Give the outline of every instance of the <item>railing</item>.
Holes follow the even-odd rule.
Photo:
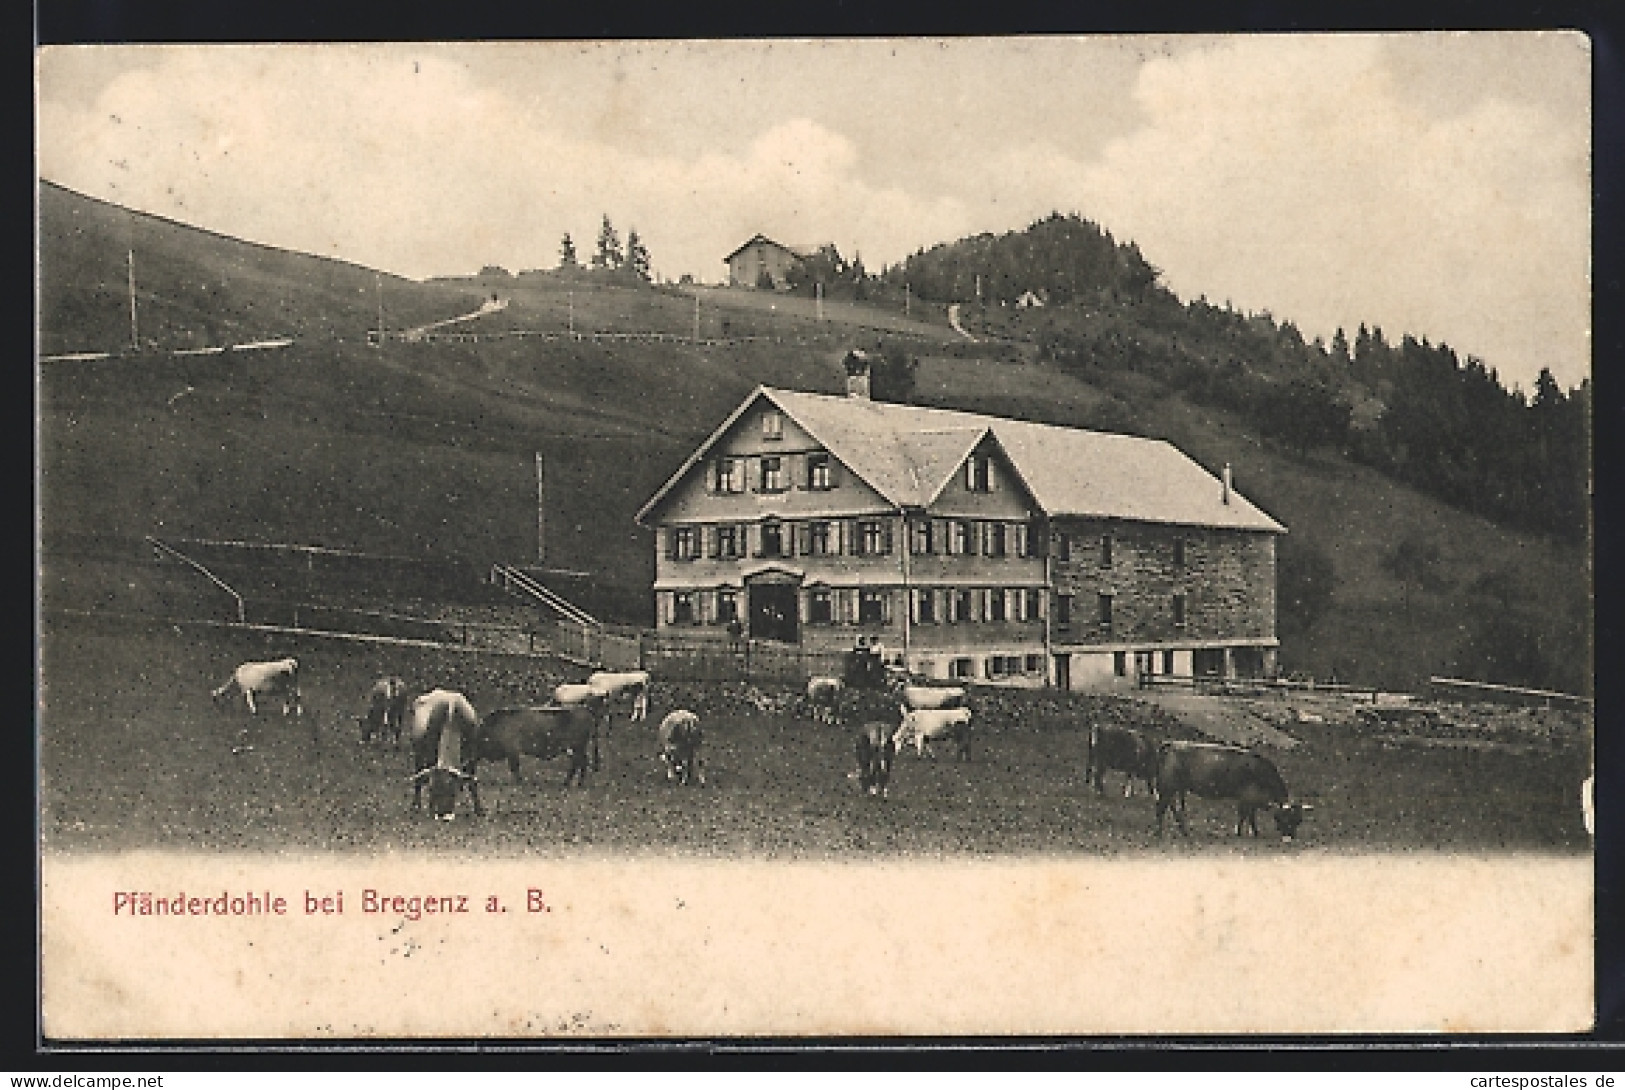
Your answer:
[[[587,627],[601,627],[600,622],[580,608],[571,603],[519,569],[503,564],[494,564],[491,570],[491,582],[509,591],[522,593],[550,609],[561,617]]]
[[[1594,707],[1594,699],[1556,691],[1519,687],[1433,676],[1429,678],[1430,686],[1453,698],[1460,699],[1465,697],[1509,701],[1527,704],[1537,704],[1549,707],[1557,705],[1587,709]]]
[[[164,542],[147,534],[144,539],[161,555],[172,556],[197,571],[216,586],[232,596],[236,603],[237,613],[239,623],[245,622],[246,616],[243,597],[233,588],[200,563]]]

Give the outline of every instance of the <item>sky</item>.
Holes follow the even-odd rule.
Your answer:
[[[1542,366],[1568,388],[1590,373],[1590,46],[1577,31],[1372,34],[314,45],[47,46],[36,53],[38,173],[82,193],[253,241],[351,261],[410,277],[555,266],[566,231],[585,259],[607,214],[622,238],[636,228],[660,278],[726,279],[724,256],[757,232],[790,244],[832,242],[873,270],[934,244],[982,232],[1018,231],[1053,211],[1078,213],[1138,246],[1176,294],[1294,321],[1309,338],[1376,325],[1394,342],[1406,332],[1481,358],[1509,384],[1529,390]]]

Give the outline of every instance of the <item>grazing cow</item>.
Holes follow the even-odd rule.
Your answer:
[[[377,679],[369,692],[369,706],[365,716],[357,717],[361,728],[361,742],[370,742],[375,736],[381,738],[387,733],[398,747],[401,740],[406,713],[410,702],[410,692],[403,678],[391,675]]]
[[[903,704],[911,711],[961,708],[966,706],[966,690],[962,687],[917,686],[900,683],[894,686],[894,691]]]
[[[857,777],[861,789],[871,795],[887,796],[893,760],[896,752],[896,746],[891,726],[884,722],[871,722],[865,724],[857,733],[855,739],[855,750],[858,767]]]
[[[900,705],[902,720],[893,737],[894,746],[900,750],[912,739],[916,746],[917,756],[924,757],[930,742],[938,740],[952,740],[956,745],[960,760],[969,760],[971,755],[971,710],[967,708],[912,710]]]
[[[217,704],[226,699],[235,691],[243,694],[249,714],[257,714],[256,696],[262,701],[281,696],[284,716],[291,712],[302,716],[303,710],[298,683],[298,664],[295,658],[290,657],[274,661],[244,663],[238,666],[225,684],[212,691],[212,697]]]
[[[1158,837],[1163,834],[1165,813],[1172,808],[1181,831],[1189,835],[1185,812],[1187,791],[1205,798],[1233,800],[1237,803],[1237,836],[1249,827],[1256,838],[1259,834],[1256,817],[1258,809],[1272,810],[1277,830],[1285,841],[1293,839],[1305,813],[1313,808],[1303,803],[1288,804],[1288,787],[1273,763],[1263,756],[1239,747],[1218,744],[1176,741],[1163,743],[1159,750],[1155,788]]]
[[[1137,730],[1119,727],[1091,725],[1088,738],[1085,774],[1085,783],[1093,782],[1097,794],[1103,794],[1103,775],[1106,770],[1116,770],[1125,773],[1124,798],[1132,794],[1134,778],[1142,780],[1150,792],[1157,776],[1158,752],[1156,744]]]
[[[806,699],[811,718],[816,722],[831,724],[838,722],[840,717],[840,701],[845,688],[845,683],[841,678],[826,676],[809,678],[806,690]]]
[[[601,767],[601,755],[599,745],[600,729],[607,734],[611,715],[609,708],[609,699],[603,691],[588,683],[562,683],[554,689],[554,703],[559,706],[584,706],[592,710],[595,718],[595,728],[592,744],[592,769],[597,772]]]
[[[596,746],[597,714],[589,705],[579,705],[504,708],[491,713],[485,718],[476,752],[475,768],[479,760],[506,760],[515,783],[523,783],[520,760],[521,756],[531,756],[545,761],[564,754],[570,758],[564,783],[568,787],[573,780],[580,786],[585,787],[590,751]]]
[[[703,734],[698,715],[689,710],[674,710],[664,717],[659,727],[660,757],[666,764],[668,780],[675,779],[686,786],[694,776],[703,787],[705,781],[700,756]]]
[[[601,693],[611,707],[619,700],[626,699],[631,701],[629,721],[640,721],[646,718],[648,711],[648,691],[651,677],[646,670],[620,672],[595,672],[589,676],[586,683]]]
[[[421,809],[421,793],[426,781],[429,787],[430,808],[435,820],[452,820],[460,787],[467,786],[476,816],[483,814],[476,775],[481,722],[467,698],[460,692],[435,689],[413,700],[408,710],[408,734],[416,772],[408,779],[414,786],[413,809]]]

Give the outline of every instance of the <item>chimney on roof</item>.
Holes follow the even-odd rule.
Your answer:
[[[846,377],[846,390],[849,397],[854,399],[869,400],[871,395],[871,359],[868,354],[859,349],[851,349],[843,361]]]
[[[1229,505],[1232,488],[1232,472],[1230,463],[1226,462],[1223,467],[1222,478],[1222,483],[1221,502]]]

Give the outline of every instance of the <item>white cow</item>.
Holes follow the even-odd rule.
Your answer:
[[[599,671],[590,675],[586,683],[603,695],[611,707],[618,699],[626,698],[631,700],[630,721],[639,721],[646,718],[648,711],[648,692],[650,677],[648,671],[611,672]]]
[[[296,658],[290,657],[274,661],[244,663],[238,666],[225,684],[212,691],[212,697],[217,703],[229,697],[233,691],[242,692],[249,714],[257,714],[256,696],[263,700],[279,696],[282,700],[284,717],[291,712],[302,716],[303,710],[297,677],[298,665]]]
[[[902,685],[899,690],[899,695],[907,709],[912,711],[954,708],[964,708],[966,703],[966,690],[961,687],[941,687]]]
[[[671,712],[663,719],[658,729],[661,759],[667,766],[668,780],[676,780],[685,785],[695,778],[702,787],[705,781],[700,755],[703,737],[699,716],[692,711],[680,709]]]
[[[931,740],[951,739],[957,744],[959,759],[970,760],[971,726],[971,710],[967,708],[910,710],[905,706],[900,706],[902,721],[893,737],[893,746],[899,750],[911,739],[916,743],[917,756],[923,757]]]
[[[832,724],[839,720],[839,701],[844,688],[844,682],[841,678],[827,676],[809,677],[806,690],[806,699],[811,718],[816,722]]]

